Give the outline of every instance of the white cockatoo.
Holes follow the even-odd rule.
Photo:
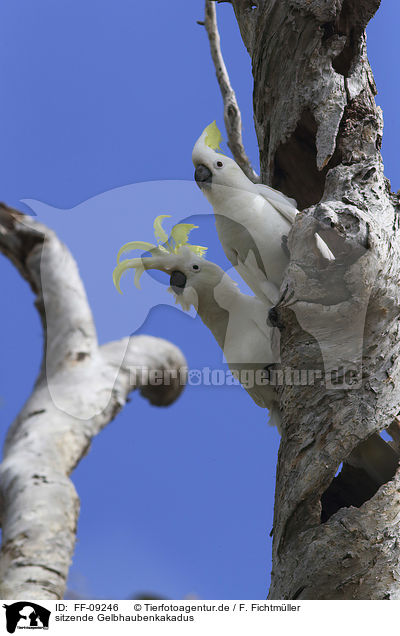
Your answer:
[[[126,244],[119,251],[117,258],[118,263],[113,274],[114,284],[120,293],[120,277],[129,269],[135,269],[135,285],[140,288],[139,279],[145,269],[156,269],[170,274],[170,286],[168,291],[174,295],[177,303],[186,311],[193,306],[203,322],[210,330],[224,354],[228,365],[233,374],[242,384],[257,405],[270,410],[270,423],[280,428],[280,415],[275,391],[269,380],[269,367],[279,361],[279,330],[268,326],[266,322],[266,314],[273,305],[256,297],[243,294],[233,280],[217,265],[203,258],[206,248],[188,244],[188,233],[197,226],[189,224],[178,224],[173,227],[169,239],[162,228],[161,221],[167,214],[156,218],[154,225],[156,238],[160,240],[159,245],[137,241]],[[135,249],[146,250],[152,256],[120,260],[121,254]]]
[[[256,295],[261,299],[276,305],[279,300],[279,291],[289,259],[287,244],[287,238],[297,213],[296,202],[268,186],[251,182],[234,160],[216,151],[221,141],[221,135],[214,121],[203,132],[194,145],[192,157],[195,168],[195,180],[212,206],[216,219],[216,225],[220,241],[229,260]],[[322,257],[330,260],[334,259],[333,254],[318,234],[315,234],[316,246]]]

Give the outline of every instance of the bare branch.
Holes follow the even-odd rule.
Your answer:
[[[127,394],[134,389],[139,389],[142,395],[154,405],[159,406],[167,406],[176,400],[185,385],[186,377],[186,362],[179,349],[164,339],[151,336],[141,335],[106,344],[101,347],[102,355],[110,364],[119,370],[118,380],[123,386],[123,392]],[[156,381],[149,383],[147,375],[150,368],[157,371]]]
[[[208,36],[210,45],[211,55],[215,68],[218,82],[223,100],[224,108],[224,120],[228,138],[228,145],[232,153],[235,160],[247,176],[254,182],[259,182],[259,177],[252,167],[251,163],[245,151],[242,139],[242,128],[241,115],[235,93],[230,83],[229,77],[222,54],[220,44],[220,39],[217,22],[215,3],[211,0],[206,0],[205,5],[205,19],[204,23]]]
[[[2,228],[0,236],[0,250],[7,255],[30,285],[36,296],[35,304],[37,308],[46,334],[45,357],[46,364],[42,369],[42,376],[45,368],[47,378],[51,376],[62,366],[70,364],[72,360],[93,355],[97,347],[97,337],[92,315],[77,266],[66,247],[60,242],[52,231],[35,220],[32,216],[22,215],[17,211],[0,204],[0,224]]]
[[[86,453],[94,436],[111,421],[125,404],[130,392],[137,387],[152,404],[162,406],[172,403],[181,393],[185,381],[186,362],[179,349],[165,340],[144,336],[128,338],[99,347],[91,312],[77,266],[70,253],[53,232],[30,217],[0,205],[0,250],[13,261],[36,295],[35,303],[41,316],[46,344],[41,372],[30,397],[8,432],[0,472],[0,498],[2,502],[2,546],[0,556],[0,597],[18,599],[27,597],[33,599],[62,598],[74,547],[79,505],[79,498],[68,476]],[[157,381],[148,383],[153,372]],[[166,373],[171,380],[164,383]]]

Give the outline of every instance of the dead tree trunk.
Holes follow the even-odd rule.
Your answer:
[[[379,0],[232,0],[242,36],[252,60],[254,83],[254,114],[261,159],[261,180],[297,199],[301,212],[288,240],[292,259],[281,291],[286,292],[274,318],[281,330],[282,368],[302,370],[303,374],[287,375],[279,389],[284,426],[278,461],[274,521],[272,582],[269,594],[270,599],[400,599],[400,485],[397,418],[400,406],[399,323],[400,252],[399,237],[399,201],[384,176],[381,156],[382,116],[373,99],[376,91],[366,52],[365,27],[380,5]],[[333,264],[321,263],[309,244],[315,230],[321,234],[337,257]],[[387,428],[394,441],[387,444],[378,434]]]
[[[74,548],[79,506],[79,498],[68,476],[87,452],[93,439],[116,415],[125,404],[130,392],[138,387],[151,403],[159,406],[168,405],[176,399],[182,390],[186,363],[179,349],[163,339],[146,336],[127,338],[99,346],[91,312],[76,264],[70,253],[53,232],[32,218],[0,204],[0,251],[10,258],[32,289],[44,330],[44,351],[42,367],[30,397],[8,432],[0,472],[2,543],[0,558],[0,599],[55,599],[62,598]],[[146,382],[150,371],[158,372],[157,383]],[[165,383],[159,383],[163,371]]]

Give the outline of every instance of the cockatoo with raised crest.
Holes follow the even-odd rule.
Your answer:
[[[121,276],[130,269],[135,269],[135,285],[140,288],[139,280],[144,270],[154,269],[165,272],[170,275],[170,286],[168,291],[174,295],[177,303],[186,311],[193,305],[203,322],[210,330],[224,353],[226,361],[234,376],[241,380],[243,385],[256,404],[270,410],[270,422],[280,427],[280,415],[276,395],[273,387],[268,382],[268,367],[279,361],[279,331],[266,325],[265,315],[272,306],[256,297],[243,294],[232,279],[217,265],[203,258],[206,248],[189,244],[188,239],[189,232],[197,226],[185,223],[174,225],[169,238],[163,229],[160,221],[168,215],[162,215],[156,219],[154,225],[156,238],[160,241],[158,245],[140,241],[129,242],[120,249],[117,258],[118,263],[113,274],[114,283],[119,293]],[[127,252],[138,249],[152,255],[120,260],[121,256]]]
[[[276,305],[279,300],[279,291],[289,259],[287,244],[287,238],[297,213],[296,202],[268,186],[251,182],[235,161],[217,151],[221,140],[221,135],[214,121],[203,132],[194,145],[192,157],[195,168],[195,181],[213,207],[218,235],[226,255],[241,276],[259,298]],[[315,234],[315,245],[324,259],[333,260],[334,256],[320,236]]]

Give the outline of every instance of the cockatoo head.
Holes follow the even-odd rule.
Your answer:
[[[222,138],[221,134],[214,121],[206,127],[196,142],[192,152],[192,160],[195,167],[194,179],[212,205],[215,205],[220,200],[230,196],[235,196],[238,190],[247,190],[252,189],[252,183],[233,159],[217,151]]]
[[[181,306],[186,312],[192,306],[201,313],[202,309],[212,301],[214,289],[219,285],[224,274],[223,270],[216,265],[197,255],[192,253],[187,246],[182,246],[178,251],[174,260],[171,259],[168,265],[170,276],[170,286],[168,290],[175,298],[175,302]]]
[[[140,289],[139,279],[144,270],[154,269],[165,272],[170,275],[170,286],[168,291],[174,295],[177,303],[187,312],[193,305],[197,311],[199,307],[199,303],[206,300],[206,298],[218,284],[224,274],[223,270],[216,265],[204,259],[203,254],[207,251],[205,247],[188,244],[188,236],[191,230],[198,226],[183,223],[175,225],[172,229],[169,238],[163,229],[160,221],[168,215],[161,215],[154,220],[155,237],[160,241],[158,245],[137,241],[126,244],[119,251],[117,258],[118,263],[113,273],[113,280],[117,289],[121,294],[120,281],[123,274],[129,269],[135,269],[135,285]],[[132,259],[120,260],[122,254],[135,249],[148,252],[152,255]]]

